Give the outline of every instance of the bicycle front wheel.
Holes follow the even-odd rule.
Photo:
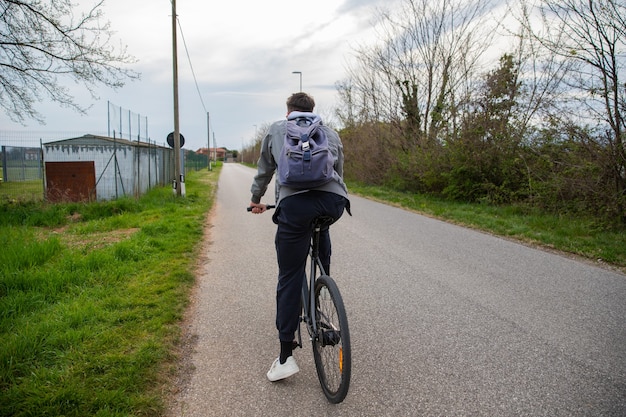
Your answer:
[[[344,400],[348,392],[351,374],[351,357],[350,338],[347,317],[343,301],[338,288],[334,281],[328,276],[320,276],[315,283],[315,288],[317,335],[313,339],[313,354],[319,380],[324,393],[328,400],[332,403],[339,403]]]

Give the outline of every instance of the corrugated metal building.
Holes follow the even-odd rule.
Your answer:
[[[174,154],[172,149],[147,143],[87,134],[80,137],[50,142],[43,144],[43,159],[45,170],[46,198],[50,201],[82,201],[109,200],[125,196],[139,196],[152,187],[170,183],[175,177]]]

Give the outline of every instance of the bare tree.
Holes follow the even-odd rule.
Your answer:
[[[126,79],[137,79],[140,75],[124,66],[136,62],[133,57],[127,54],[125,46],[115,47],[111,44],[113,34],[108,21],[103,21],[102,0],[98,1],[85,13],[77,14],[73,3],[69,0],[0,0],[0,106],[12,120],[22,123],[27,119],[34,119],[43,124],[44,118],[36,109],[36,104],[46,98],[84,114],[86,109],[75,102],[75,98],[62,81],[71,80],[83,86],[93,98],[97,98],[95,87],[99,84],[113,88],[122,87]]]
[[[352,103],[363,103],[371,115],[379,116],[378,120],[396,124],[402,122],[410,136],[415,140],[434,140],[454,112],[455,101],[463,94],[460,89],[475,73],[481,56],[487,50],[496,21],[488,18],[491,6],[490,0],[448,0],[437,2],[426,0],[403,0],[399,11],[378,11],[379,44],[363,47],[356,51],[358,62],[350,73],[351,94],[368,97],[352,98]]]
[[[586,109],[582,121],[589,123],[595,120],[597,124],[597,140],[606,144],[613,162],[612,168],[616,195],[617,212],[621,213],[622,221],[626,223],[626,151],[624,137],[626,130],[626,85],[624,79],[626,75],[626,31],[625,27],[626,5],[622,0],[542,0],[538,8],[543,24],[541,30],[533,30],[534,36],[550,53],[574,64],[565,80],[571,91],[570,101],[580,104],[576,107]],[[532,27],[532,21],[528,19],[528,27]]]

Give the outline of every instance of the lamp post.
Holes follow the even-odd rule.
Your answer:
[[[254,163],[254,161],[256,158],[255,151],[256,153],[257,134],[257,124],[253,125],[255,129],[255,135],[253,141],[253,156],[252,163]]]
[[[292,74],[299,74],[300,88],[300,92],[302,92],[302,72],[300,71],[293,71]]]

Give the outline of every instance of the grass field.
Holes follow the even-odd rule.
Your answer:
[[[41,203],[6,203],[0,206],[0,392],[0,416],[156,416],[162,414],[166,396],[163,390],[171,376],[170,367],[176,359],[173,354],[180,332],[179,326],[194,280],[193,271],[207,211],[211,205],[219,170],[192,173],[187,176],[187,198],[174,198],[170,187],[155,189],[139,200],[125,199],[103,203],[45,205]]]
[[[30,180],[38,179],[41,180],[43,176],[43,168],[40,160],[27,160],[21,159],[19,160],[8,160],[6,167],[0,160],[0,178],[6,182]]]
[[[40,179],[36,180],[4,182],[0,183],[0,204],[8,202],[43,201],[44,189],[43,180]]]

